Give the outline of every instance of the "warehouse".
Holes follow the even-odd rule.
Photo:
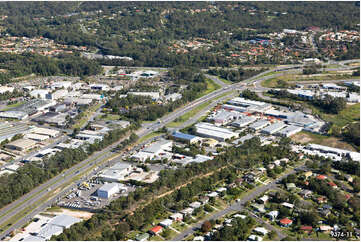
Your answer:
[[[242,112],[246,112],[247,110],[248,109],[243,107],[227,104],[223,104],[222,107],[225,110],[235,111]]]
[[[222,109],[214,114],[210,115],[208,119],[209,120],[214,121],[214,124],[218,126],[227,124],[228,123],[234,120],[238,117],[240,113],[232,111],[224,110]]]
[[[46,97],[48,99],[54,100],[62,98],[68,94],[68,91],[65,89],[61,89],[59,90],[58,90],[52,93],[47,94]]]
[[[90,87],[90,89],[95,90],[108,91],[110,89],[108,85],[106,84],[91,84]]]
[[[50,111],[55,112],[61,112],[66,111],[67,108],[65,104],[58,104],[56,105],[55,105],[49,108]]]
[[[278,133],[280,136],[289,137],[301,131],[302,131],[303,128],[299,126],[295,126],[291,125],[292,126],[288,126],[283,129],[279,131],[278,132]]]
[[[239,116],[238,120],[237,120],[231,124],[233,126],[238,128],[242,128],[252,123],[258,119],[255,117],[243,115],[242,115],[240,116]]]
[[[269,126],[264,128],[264,129],[261,130],[261,132],[269,135],[273,134],[280,130],[286,126],[287,125],[282,122],[276,122]]]
[[[11,123],[13,122],[4,122],[0,123],[0,142],[4,141],[5,139],[9,139],[11,138],[17,134],[27,133],[29,129],[30,129],[28,125],[21,123],[17,122]]]
[[[42,135],[47,135],[51,137],[57,137],[60,133],[60,131],[54,129],[50,129],[46,128],[37,127],[30,131],[33,132],[31,133]]]
[[[151,98],[156,101],[157,100],[159,100],[160,96],[159,92],[128,92],[127,95],[142,96],[150,97]]]
[[[227,102],[227,103],[231,105],[238,106],[246,108],[248,112],[264,112],[272,108],[272,105],[264,102],[255,101],[242,98],[243,97],[237,97],[233,99]]]
[[[39,142],[45,141],[45,140],[49,139],[49,136],[45,135],[42,135],[30,133],[29,134],[25,134],[24,137],[25,138]]]
[[[68,89],[70,86],[71,88],[72,82],[68,81],[61,81],[59,82],[55,82],[51,85],[51,89]]]
[[[62,214],[55,217],[50,221],[49,220],[49,224],[61,227],[64,229],[66,229],[70,227],[72,225],[76,223],[81,222],[81,219],[79,219],[75,217],[64,214]]]
[[[249,128],[256,130],[262,129],[263,128],[270,124],[270,122],[266,120],[260,120],[250,125]]]
[[[248,135],[242,136],[242,137],[238,139],[231,143],[236,144],[242,144],[247,140],[249,140],[255,137],[255,136],[251,134],[246,134]]]
[[[236,133],[230,130],[225,128],[221,128],[216,126],[212,124],[202,122],[195,125],[196,131],[197,134],[203,137],[209,138],[213,138],[220,141],[225,141],[225,140],[238,137],[238,133]]]
[[[35,147],[37,143],[37,142],[34,141],[29,139],[19,139],[5,145],[6,148],[15,150],[24,151],[28,150]]]
[[[98,100],[98,101],[102,100],[103,96],[104,95],[98,94],[84,94],[79,98],[84,99]]]
[[[0,94],[3,94],[7,92],[13,92],[14,91],[14,87],[4,86],[0,86]]]
[[[177,140],[191,144],[198,142],[200,139],[201,138],[193,135],[187,134],[180,132],[173,132],[171,136],[173,139]]]
[[[100,178],[105,182],[119,182],[126,179],[127,176],[132,172],[135,167],[134,168],[131,164],[125,163],[118,163],[113,166],[101,172],[102,173],[97,176]]]
[[[103,137],[99,135],[91,135],[80,133],[76,135],[75,138],[81,140],[85,141],[91,144],[95,143],[95,141],[102,141],[103,139]]]
[[[37,98],[46,99],[46,95],[50,92],[48,90],[42,89],[38,89],[34,90],[29,93],[31,97]]]
[[[120,191],[120,184],[116,183],[109,183],[105,184],[98,189],[97,192],[98,197],[103,198],[107,198],[107,199],[114,195]]]
[[[14,119],[23,120],[27,118],[28,118],[28,114],[24,112],[20,111],[13,111],[9,110],[9,111],[0,112],[0,118],[5,118]]]

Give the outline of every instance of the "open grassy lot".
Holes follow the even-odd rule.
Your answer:
[[[25,103],[25,101],[21,101],[23,102],[19,102],[12,104],[8,105],[3,109],[0,111],[7,111],[11,109],[19,106]]]
[[[343,141],[340,138],[321,135],[320,134],[316,134],[309,132],[303,131],[291,137],[291,139],[297,142],[304,143],[314,143],[331,147],[349,150],[354,151],[356,151],[353,146]]]
[[[322,118],[326,121],[331,122],[336,126],[342,128],[353,122],[360,121],[360,105],[359,103],[357,104],[349,105],[337,115],[320,113]]]
[[[279,79],[280,81],[289,82],[315,81],[330,80],[341,80],[345,79],[356,78],[355,77],[351,75],[347,75],[333,74],[327,73],[329,74],[321,75],[316,75],[312,76],[306,75],[292,74],[288,74],[286,75],[268,79],[261,82],[262,87],[275,88],[280,87],[278,83]],[[267,75],[268,74],[264,75],[267,76]]]
[[[102,103],[99,103],[90,107],[84,112],[83,112],[82,116],[72,127],[73,129],[77,128],[81,128],[90,118],[97,109],[101,107]]]
[[[104,114],[106,115],[102,115],[101,118],[103,120],[108,120],[106,121],[111,120],[118,120],[120,119],[120,115],[114,114]]]
[[[217,84],[210,79],[206,79],[207,85],[207,89],[202,92],[200,92],[197,98],[201,97],[210,93],[220,88],[221,88],[221,86]]]

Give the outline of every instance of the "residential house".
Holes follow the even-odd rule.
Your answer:
[[[281,205],[287,208],[292,209],[294,208],[294,205],[286,202],[283,202]]]
[[[301,225],[300,230],[307,233],[311,233],[312,231],[312,226],[302,226]]]
[[[279,221],[280,225],[280,226],[284,227],[288,227],[292,225],[293,221],[287,218],[284,218]]]
[[[138,241],[142,241],[140,242],[147,241],[149,238],[149,234],[147,233],[142,233],[144,234],[140,234],[136,236],[135,240]]]
[[[265,208],[263,204],[257,204],[255,203],[250,206],[257,212],[264,213],[266,212]]]
[[[352,183],[353,181],[353,177],[350,175],[346,174],[345,177],[346,181]]]
[[[321,197],[317,197],[317,201],[319,204],[326,203],[327,203],[328,200],[327,199],[325,196],[319,196]]]
[[[182,221],[183,219],[183,214],[179,213],[175,213],[171,215],[170,218],[175,221]]]
[[[306,190],[302,190],[299,194],[301,197],[306,198],[310,198],[312,194],[312,191],[305,189]]]
[[[273,211],[272,211],[266,214],[266,217],[270,218],[272,221],[275,221],[277,218],[279,214],[279,212],[275,210]]]
[[[181,214],[185,215],[189,215],[193,213],[194,209],[189,207],[187,208],[186,208],[180,211]]]
[[[327,176],[323,175],[320,175],[316,176],[316,179],[320,180],[324,180],[327,179]]]
[[[319,228],[321,232],[328,232],[332,230],[332,227],[328,225],[321,225]]]
[[[258,202],[262,204],[264,204],[269,200],[269,196],[268,195],[264,195],[258,199]]]
[[[201,203],[196,201],[197,202],[191,202],[193,203],[189,204],[189,207],[193,208],[196,209],[194,208],[199,208],[202,204]]]
[[[249,241],[262,241],[263,240],[261,236],[260,238],[260,236],[251,234],[247,239]]]
[[[166,219],[162,221],[158,224],[161,226],[165,228],[167,228],[172,225],[173,221],[174,220],[168,219]]]
[[[201,196],[199,199],[199,200],[202,204],[203,205],[207,204],[209,201],[209,197],[205,196]]]
[[[334,182],[330,181],[332,182],[328,182],[328,185],[332,187],[334,189],[338,188],[337,187],[337,186]]]
[[[149,230],[149,233],[153,235],[157,235],[161,233],[163,231],[163,227],[158,225],[159,226],[156,226]]]
[[[256,233],[261,234],[264,236],[269,232],[268,230],[263,227],[256,227],[254,230]]]
[[[286,184],[287,190],[292,190],[296,188],[296,185],[293,183],[288,183]]]

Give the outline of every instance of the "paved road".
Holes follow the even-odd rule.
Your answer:
[[[200,221],[189,228],[182,232],[172,239],[172,241],[179,241],[184,239],[190,235],[197,230],[201,228],[202,224],[207,220],[214,220],[224,216],[225,215],[235,211],[240,211],[244,209],[244,205],[249,201],[253,200],[265,192],[272,189],[277,189],[277,185],[276,183],[280,181],[284,178],[292,174],[296,173],[295,169],[300,168],[305,166],[301,165],[290,171],[284,174],[280,177],[266,185],[262,185],[256,188],[253,192],[242,198],[239,202],[235,202],[229,206],[227,208],[216,213],[206,219]],[[269,224],[268,223],[267,227],[275,231],[281,240],[287,236],[280,231]]]

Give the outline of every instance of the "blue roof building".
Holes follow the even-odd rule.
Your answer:
[[[200,138],[200,137],[188,134],[187,134],[180,132],[173,132],[171,136],[173,138],[176,140],[183,141],[191,144],[197,142]]]

